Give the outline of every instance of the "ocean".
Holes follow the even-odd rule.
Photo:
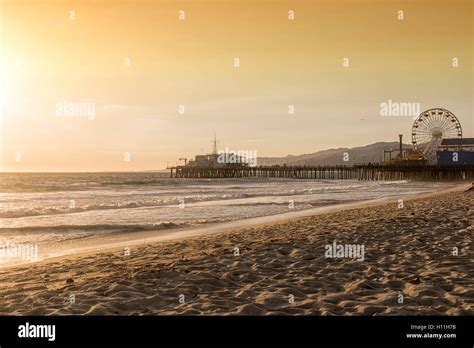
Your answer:
[[[28,243],[36,245],[52,245],[61,241],[82,239],[93,235],[152,230],[159,230],[270,215],[320,206],[366,200],[401,194],[434,191],[448,185],[443,183],[391,181],[313,180],[285,179],[171,179],[159,173],[24,173],[20,174],[2,173],[0,177],[0,243]]]

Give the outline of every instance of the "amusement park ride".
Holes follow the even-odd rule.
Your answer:
[[[434,108],[422,112],[414,121],[411,131],[413,148],[403,150],[402,143],[402,135],[399,135],[400,139],[400,144],[399,153],[393,160],[391,155],[394,150],[392,149],[384,151],[384,158],[388,152],[390,159],[384,163],[411,164],[417,163],[424,164],[431,164],[436,162],[436,150],[441,144],[443,139],[462,139],[462,128],[460,123],[456,116],[451,112],[442,108]]]
[[[446,109],[434,108],[422,112],[415,120],[412,127],[412,146],[403,148],[402,135],[400,135],[399,149],[384,150],[384,163],[368,163],[348,165],[327,165],[310,166],[306,165],[260,166],[235,165],[226,163],[222,164],[217,161],[218,156],[216,149],[213,154],[196,156],[194,160],[188,162],[183,166],[170,167],[170,178],[241,178],[245,177],[274,178],[324,179],[393,180],[469,180],[474,179],[474,138],[462,138],[462,130],[460,122],[455,115]],[[392,153],[396,151],[400,153],[392,158]]]

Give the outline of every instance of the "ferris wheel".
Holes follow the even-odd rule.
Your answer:
[[[451,138],[462,138],[462,130],[460,122],[454,114],[447,110],[442,108],[434,108],[422,112],[415,120],[412,127],[412,143],[414,146],[415,150],[422,150],[423,155],[429,152],[436,146],[440,144],[442,139]]]

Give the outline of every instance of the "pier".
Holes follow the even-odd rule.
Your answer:
[[[346,180],[424,180],[428,181],[445,180],[469,180],[474,179],[474,165],[422,165],[412,164],[408,165],[386,164],[345,165],[334,166],[257,166],[253,167],[247,166],[203,167],[179,166],[169,168],[171,178],[201,178],[205,179],[214,178],[293,178],[297,179]]]

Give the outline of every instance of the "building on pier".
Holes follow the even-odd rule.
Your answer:
[[[196,155],[194,160],[190,160],[186,165],[187,167],[208,168],[223,168],[231,166],[239,166],[245,167],[249,165],[244,157],[240,156],[235,153],[212,153],[214,154],[200,155]]]
[[[187,162],[187,159],[183,158],[186,167],[197,168],[215,168],[238,167],[243,167],[254,166],[256,163],[256,153],[251,153],[251,151],[243,151],[243,155],[238,151],[234,151],[227,149],[218,151],[217,146],[217,140],[215,135],[213,142],[213,151],[211,154],[201,155],[196,155],[194,159]]]
[[[462,127],[457,117],[451,111],[441,108],[434,108],[422,112],[415,120],[412,127],[412,148],[408,149],[402,145],[402,134],[399,135],[399,150],[390,149],[384,150],[384,164],[393,165],[406,165],[411,166],[415,164],[432,165],[474,165],[474,138],[463,138]]]
[[[436,150],[437,164],[455,165],[474,165],[474,138],[455,138],[453,139],[443,139],[440,145]]]

